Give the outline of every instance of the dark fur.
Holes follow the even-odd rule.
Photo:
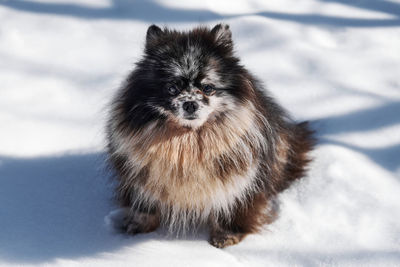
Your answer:
[[[156,122],[160,129],[168,120],[168,116],[154,109],[152,105],[174,112],[170,98],[164,89],[173,82],[183,88],[187,86],[190,79],[182,78],[178,81],[171,76],[170,58],[178,58],[187,50],[189,45],[194,45],[204,51],[198,60],[200,66],[209,64],[211,58],[218,66],[218,74],[225,87],[217,89],[216,94],[227,93],[239,103],[246,101],[251,102],[259,113],[267,120],[269,127],[263,126],[261,121],[256,121],[263,130],[264,141],[269,149],[265,151],[258,150],[250,142],[248,146],[260,160],[257,171],[257,190],[246,196],[246,200],[237,203],[229,218],[222,216],[209,216],[208,221],[211,235],[210,243],[218,247],[223,247],[237,243],[244,238],[246,234],[258,232],[263,224],[272,222],[276,214],[273,204],[276,195],[290,186],[292,182],[302,177],[309,160],[307,153],[312,149],[313,143],[312,132],[306,122],[298,124],[292,122],[281,107],[269,96],[257,80],[239,63],[239,59],[233,55],[233,45],[229,28],[225,25],[218,25],[211,30],[204,28],[197,28],[188,32],[179,32],[166,29],[162,30],[153,24],[148,30],[144,57],[139,62],[115,98],[108,128],[108,133],[110,162],[116,171],[118,184],[117,194],[121,204],[135,211],[130,216],[140,213],[148,213],[153,216],[151,227],[145,228],[136,227],[131,233],[153,231],[159,225],[153,221],[163,222],[157,204],[134,201],[138,186],[145,184],[148,177],[148,169],[145,167],[133,177],[128,162],[129,155],[117,152],[115,136],[112,134],[117,130],[129,134],[146,128],[149,123]],[[237,159],[237,165],[230,163],[231,157],[217,159],[223,163],[215,178],[223,180],[232,173],[236,173],[247,166],[247,158]],[[162,142],[187,131],[197,131],[200,139],[206,126],[193,129],[177,125],[166,130],[158,142]],[[193,81],[196,87],[201,88],[200,81],[205,74],[200,69]],[[217,124],[225,119],[224,114],[217,114],[213,123]],[[265,213],[266,208],[269,212]]]

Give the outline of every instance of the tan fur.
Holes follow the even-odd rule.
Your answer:
[[[129,155],[130,169],[134,172],[130,177],[136,178],[142,169],[146,169],[147,179],[143,181],[124,181],[128,185],[134,183],[138,189],[137,201],[144,201],[148,203],[158,203],[163,217],[168,219],[170,224],[175,224],[177,219],[186,223],[185,220],[201,219],[205,220],[213,212],[217,217],[219,213],[229,214],[237,201],[244,201],[246,195],[255,190],[256,169],[258,164],[258,155],[262,149],[266,149],[260,131],[257,126],[259,124],[254,107],[251,103],[247,103],[236,110],[232,111],[222,119],[218,118],[210,119],[198,130],[175,129],[174,120],[162,127],[152,124],[141,131],[124,137],[123,141],[120,145],[120,151]]]

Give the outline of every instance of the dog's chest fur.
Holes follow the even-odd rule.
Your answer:
[[[214,212],[229,212],[236,201],[244,200],[247,194],[254,190],[258,161],[259,152],[263,145],[263,139],[257,126],[254,111],[248,107],[244,108],[227,116],[222,120],[213,122],[196,131],[191,130],[174,135],[169,135],[170,129],[158,129],[155,125],[151,125],[141,132],[128,139],[129,146],[121,143],[120,147],[129,147],[128,151],[124,151],[129,155],[131,167],[134,172],[132,180],[127,183],[134,183],[139,192],[140,201],[156,202],[160,205],[181,211],[187,210],[204,215]]]

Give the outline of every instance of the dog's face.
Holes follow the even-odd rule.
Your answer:
[[[138,65],[144,87],[141,93],[141,97],[146,104],[163,115],[183,126],[197,129],[207,121],[235,108],[238,98],[232,86],[235,82],[235,67],[238,66],[237,59],[232,56],[232,46],[231,33],[227,25],[217,25],[211,30],[202,27],[186,33],[159,29],[155,24],[148,29],[146,40],[145,58]]]

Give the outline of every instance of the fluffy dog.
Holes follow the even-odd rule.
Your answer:
[[[116,95],[112,105],[107,128],[109,158],[116,175],[117,186],[116,191],[121,206],[128,208],[123,229],[132,234],[154,231],[160,224],[165,224],[173,231],[180,231],[206,223],[210,229],[210,243],[218,248],[239,243],[247,234],[259,231],[263,225],[272,221],[276,214],[273,204],[276,195],[287,188],[295,180],[303,176],[308,160],[307,153],[312,149],[313,141],[312,134],[306,123],[295,124],[284,111],[267,93],[260,84],[241,64],[234,54],[231,33],[228,25],[220,24],[211,29],[200,27],[187,32],[162,29],[154,25],[148,27],[144,55]]]

